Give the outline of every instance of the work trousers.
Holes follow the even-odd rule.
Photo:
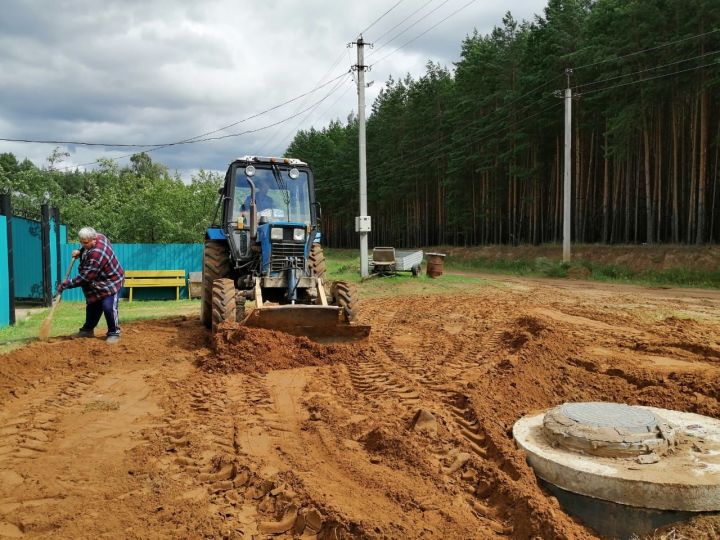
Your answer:
[[[87,302],[86,307],[86,320],[81,330],[92,332],[97,325],[102,314],[104,314],[107,324],[108,329],[107,336],[120,336],[120,330],[118,308],[118,300],[119,292],[92,302]]]

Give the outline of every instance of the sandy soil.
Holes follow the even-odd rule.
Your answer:
[[[521,415],[571,400],[606,400],[673,408],[720,418],[720,292],[654,289],[581,282],[512,278],[461,295],[396,297],[361,301],[358,318],[374,327],[368,342],[324,345],[276,332],[227,327],[212,340],[195,317],[127,324],[121,344],[109,346],[100,339],[53,340],[28,346],[0,357],[0,537],[21,538],[458,538],[592,538],[596,535],[566,515],[552,496],[542,490],[511,437],[511,426]],[[705,517],[675,530],[694,539],[720,536],[720,519]]]

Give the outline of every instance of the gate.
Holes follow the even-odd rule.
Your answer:
[[[38,215],[13,216],[10,194],[2,194],[0,198],[0,212],[2,219],[0,230],[0,326],[15,323],[15,301],[29,302],[49,306],[61,275],[61,264],[62,246],[66,244],[67,227],[60,223],[59,209],[43,204]]]

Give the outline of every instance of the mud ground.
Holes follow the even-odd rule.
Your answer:
[[[595,538],[595,534],[566,515],[552,496],[542,490],[509,435],[513,422],[523,414],[572,400],[603,400],[658,406],[720,417],[720,293],[716,291],[661,289],[495,276],[491,284],[460,294],[373,298],[360,303],[359,318],[374,328],[365,343],[322,345],[274,332],[228,327],[212,340],[194,317],[127,324],[121,344],[110,346],[99,339],[60,339],[30,345],[0,357],[0,537],[21,538],[544,538]],[[715,538],[720,536],[720,518],[704,517],[674,529],[672,538]]]

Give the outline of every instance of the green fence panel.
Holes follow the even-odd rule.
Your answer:
[[[202,271],[202,264],[203,244],[113,244],[113,249],[124,270],[184,270],[187,277],[190,272]],[[161,288],[136,288],[133,292],[133,299],[175,299],[175,289],[167,287]],[[79,244],[66,244],[61,247],[63,268],[66,268],[70,261],[72,251],[79,248]],[[84,297],[80,288],[76,288],[63,292],[63,301],[82,301]],[[187,287],[183,287],[180,291],[181,298],[188,298]],[[71,276],[76,276],[78,263],[76,262]],[[121,296],[128,297],[128,291],[124,288]]]
[[[8,326],[10,319],[10,305],[9,290],[8,286],[9,282],[8,254],[7,231],[7,219],[5,215],[0,215],[0,327]]]

